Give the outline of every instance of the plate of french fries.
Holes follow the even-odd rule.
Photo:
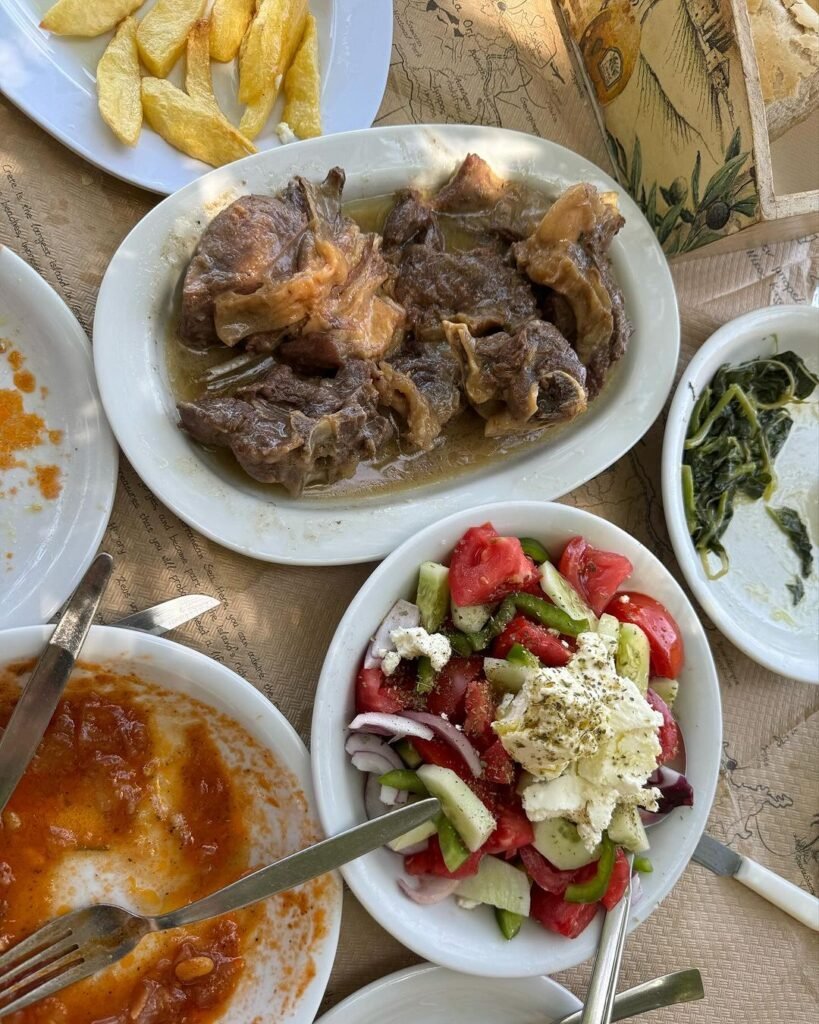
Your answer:
[[[211,169],[258,152],[305,139],[370,126],[381,103],[389,65],[392,34],[392,0],[47,0],[1,0],[0,5],[0,90],[48,131],[97,166],[135,184],[157,192],[171,193]]]

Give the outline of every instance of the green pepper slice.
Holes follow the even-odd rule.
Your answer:
[[[394,769],[379,777],[379,784],[392,788],[413,793],[425,797],[429,795],[428,791],[422,780],[418,777],[417,773],[408,769]]]
[[[519,538],[524,554],[538,564],[550,561],[549,554],[543,545],[536,539],[529,537],[521,537]]]
[[[409,769],[415,769],[421,765],[422,759],[413,745],[408,739],[401,739],[394,744],[394,748]]]
[[[653,873],[653,865],[649,858],[645,856],[635,856],[633,863],[633,866],[636,871],[642,873]]]
[[[560,608],[544,599],[527,593],[517,592],[506,598],[504,602],[508,601],[513,603],[516,609],[535,619],[547,628],[555,629],[562,634],[574,636],[589,630],[590,625],[587,619],[575,620]]]
[[[521,928],[523,920],[522,915],[500,908],[495,908],[495,917],[499,928],[504,937],[508,940],[513,939],[519,932]]]
[[[506,660],[511,663],[531,668],[537,668],[541,665],[540,660],[525,647],[518,643],[514,643],[506,655]]]
[[[431,692],[434,687],[436,675],[432,667],[430,657],[423,655],[418,658],[416,680],[416,691],[420,694],[425,694]]]
[[[594,877],[587,882],[571,884],[566,889],[564,897],[567,902],[574,903],[595,903],[601,900],[607,889],[610,881],[616,857],[616,846],[604,832],[602,843],[602,852],[597,864],[597,871]]]
[[[455,828],[444,814],[440,814],[435,820],[438,836],[439,845],[444,862],[448,871],[455,872],[465,863],[469,856],[469,851]]]
[[[461,632],[453,630],[454,631],[443,631],[443,634],[449,639],[451,647],[455,654],[461,657],[470,657],[475,651],[468,635]]]

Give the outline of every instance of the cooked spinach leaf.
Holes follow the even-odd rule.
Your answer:
[[[802,580],[799,576],[795,576],[792,583],[787,583],[786,587],[790,593],[792,598],[792,602],[794,606],[798,605],[804,597],[804,587]]]
[[[735,501],[744,497],[749,500],[769,499],[776,486],[774,462],[787,439],[794,422],[786,406],[810,396],[819,381],[807,368],[798,353],[789,351],[769,357],[761,357],[735,365],[726,364],[719,368],[708,386],[704,388],[693,408],[685,441],[682,469],[682,486],[687,526],[710,579],[720,578],[728,569],[728,557],[721,540],[732,518]],[[714,572],[709,565],[709,553],[720,559],[720,568]]]
[[[796,510],[788,507],[773,508],[768,507],[767,512],[789,539],[792,547],[800,561],[800,571],[803,578],[807,578],[811,573],[813,565],[812,545],[805,524]]]

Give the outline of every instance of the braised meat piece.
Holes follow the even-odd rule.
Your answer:
[[[462,227],[475,233],[482,231],[499,235],[508,242],[525,238],[534,230],[546,211],[548,203],[543,193],[519,181],[511,181],[499,177],[484,160],[475,154],[469,154],[453,177],[436,195],[433,201],[434,209],[440,213],[456,216]]]
[[[267,280],[285,277],[295,269],[299,243],[308,223],[309,211],[305,181],[294,178],[280,194],[274,197],[255,195],[241,197],[216,216],[202,236],[184,277],[179,337],[191,347],[205,347],[219,342],[213,317],[215,297],[223,293],[251,294]],[[319,198],[326,196],[329,201],[339,203],[344,180],[343,172],[336,167],[330,172],[322,185],[313,190]]]
[[[513,334],[501,332],[480,338],[473,337],[465,325],[446,323],[445,328],[450,345],[463,366],[465,392],[470,403],[487,421],[484,433],[489,437],[533,429],[569,420],[586,410],[587,398],[585,386],[586,370],[567,341],[553,325],[540,321],[530,321]]]
[[[383,245],[385,253],[394,253],[413,243],[437,250],[443,250],[445,245],[435,212],[426,200],[412,187],[397,192],[395,204],[387,218],[383,230]]]
[[[300,178],[294,179],[281,196],[262,204],[263,197],[245,197],[221,213],[207,231],[189,269],[183,289],[182,337],[208,343],[217,340],[231,347],[245,340],[250,351],[270,351],[278,348],[284,338],[297,340],[283,353],[305,368],[336,368],[347,358],[381,358],[401,341],[404,311],[392,300],[378,293],[393,271],[382,255],[380,236],[364,232],[340,211],[344,174],[336,168],[318,189]],[[282,235],[278,229],[284,207],[290,211],[289,231]],[[229,250],[219,244],[224,234],[238,231]],[[197,327],[192,336],[189,326],[194,308]],[[274,204],[278,219],[270,214],[270,204]],[[264,258],[271,252],[280,253],[276,259]],[[192,295],[200,295],[198,304],[192,304]],[[248,223],[236,223],[243,216]]]
[[[414,351],[380,363],[376,383],[383,405],[394,410],[407,426],[402,433],[413,446],[427,451],[439,435],[443,426],[463,409],[460,363],[447,344],[427,344],[419,347]]]
[[[537,307],[530,283],[493,248],[480,248],[464,251],[439,252],[420,245],[410,245],[405,251],[394,287],[394,298],[405,308],[408,328],[413,331],[416,339],[423,342],[444,340],[442,322],[446,320],[465,323],[475,336],[499,329],[513,330],[527,320],[537,316]]]
[[[198,442],[229,448],[246,472],[259,481],[281,483],[292,495],[299,495],[307,484],[330,483],[353,475],[360,460],[372,457],[393,434],[392,424],[377,411],[378,392],[373,382],[374,368],[368,361],[349,359],[334,378],[298,376],[288,365],[276,365],[263,380],[238,391],[233,397],[206,397],[198,401],[178,404],[182,427]]]
[[[512,246],[512,252],[519,268],[538,284],[545,285],[566,299],[571,307],[575,323],[575,348],[588,373],[587,385],[590,397],[594,397],[602,387],[610,367],[625,351],[631,329],[624,312],[623,298],[611,272],[606,253],[612,239],[624,222],[616,206],[616,197],[612,194],[601,195],[591,184],[579,184],[567,190],[552,206],[529,238]]]

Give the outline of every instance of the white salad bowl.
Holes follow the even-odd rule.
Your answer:
[[[198,652],[168,640],[132,630],[94,625],[83,647],[80,662],[124,675],[132,673],[139,679],[194,700],[232,720],[252,738],[262,751],[270,751],[278,765],[292,775],[307,804],[295,801],[283,808],[261,797],[264,815],[254,815],[249,824],[250,854],[254,867],[271,861],[271,848],[279,848],[284,837],[290,846],[302,843],[301,832],[316,830],[308,824],[305,830],[305,810],[314,821],[315,807],[311,784],[309,754],[299,736],[281,712],[249,683],[228,668]],[[290,983],[287,973],[303,967],[313,972],[298,997],[287,996],[286,1024],[311,1024],[314,1020],[330,975],[337,945],[341,913],[341,886],[335,881],[320,898],[326,926],[309,950],[297,950],[285,957],[273,943],[260,942],[246,957],[246,968],[226,1008],[230,1024],[248,1024],[268,1017],[271,1007],[280,1005],[280,994]],[[113,902],[128,906],[132,886],[116,862],[105,862],[98,874],[68,897],[70,902]],[[53,631],[53,626],[32,626],[0,631],[0,668],[38,657]],[[231,743],[219,747],[227,766],[239,778],[249,762]],[[275,900],[268,901],[263,935],[275,934],[277,924]]]
[[[326,656],[315,700],[311,741],[314,787],[323,828],[330,834],[364,820],[363,775],[352,766],[345,750],[346,728],[354,715],[354,683],[365,649],[378,625],[397,598],[414,598],[419,565],[426,560],[447,561],[455,544],[468,527],[491,521],[501,534],[533,536],[556,553],[571,536],[584,535],[594,546],[625,554],[635,567],[626,587],[650,594],[667,606],[682,630],[686,656],[674,709],[685,738],[688,778],[694,790],[694,806],[675,809],[649,832],[653,873],[641,877],[643,895],[632,907],[630,930],[646,919],[669,893],[686,866],[703,831],[714,797],[720,762],[722,728],[719,684],[706,636],[694,608],[669,572],[651,552],[623,530],[588,512],[555,503],[507,502],[465,510],[419,532],[388,557],[365,582],[343,617]],[[529,921],[513,941],[503,939],[490,912],[461,910],[452,898],[432,906],[417,905],[401,892],[397,883],[404,871],[401,857],[383,848],[342,868],[349,887],[373,917],[407,947],[428,960],[459,972],[494,977],[520,977],[554,973],[585,961],[596,951],[600,918],[573,941],[549,932]]]

